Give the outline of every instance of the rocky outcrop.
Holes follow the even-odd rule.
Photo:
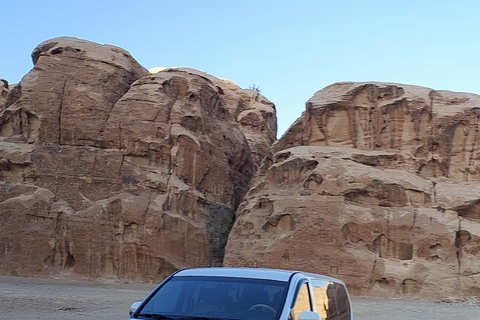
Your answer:
[[[235,116],[237,122],[240,126],[240,129],[245,136],[252,152],[255,165],[258,166],[263,158],[268,154],[271,146],[276,139],[277,126],[275,108],[274,104],[269,101],[256,90],[248,89],[242,89],[229,80],[217,78],[204,72],[189,68],[161,68],[162,74],[174,72],[184,72],[198,76],[208,81],[217,89],[230,113]]]
[[[276,123],[274,106],[260,95],[239,88],[233,84],[193,70],[167,69],[157,74],[150,74],[123,49],[72,38],[56,38],[40,44],[32,55],[35,66],[17,87],[15,96],[0,115],[0,262],[0,273],[25,276],[75,275],[93,278],[106,277],[159,280],[178,268],[221,264],[226,238],[233,222],[233,213],[241,200],[258,165],[257,159],[267,152],[275,137]],[[242,115],[251,113],[260,116],[255,122],[245,124]]]
[[[271,155],[265,159],[236,214],[237,218],[226,247],[225,264],[298,269],[327,274],[344,279],[354,294],[393,297],[437,298],[475,296],[480,294],[480,262],[477,255],[480,248],[480,194],[478,158],[480,141],[478,137],[480,97],[472,94],[446,92],[405,85],[377,83],[338,83],[319,91],[307,103],[307,109],[274,146]]]
[[[150,73],[141,66],[123,49],[108,45],[101,45],[86,41],[73,38],[55,38],[39,45],[32,54],[34,68],[21,80],[21,95],[15,103],[6,110],[2,120],[2,136],[8,136],[22,134],[31,142],[37,141],[62,145],[95,146],[99,144],[98,138],[103,130],[115,102],[124,95],[135,80]],[[88,121],[78,121],[78,118],[88,118]]]
[[[480,180],[480,172],[475,168],[479,165],[477,153],[479,141],[477,137],[480,97],[474,94],[437,91],[420,87],[392,84],[360,83],[339,83],[328,87],[316,93],[307,103],[307,110],[275,147],[276,151],[299,145],[322,146],[338,146],[356,148],[362,150],[390,150],[402,156],[401,168],[409,172],[418,173],[426,177],[436,178],[445,177],[460,182],[476,182]]]
[[[321,90],[308,101],[306,111],[275,144],[276,122],[275,106],[255,90],[243,90],[230,81],[189,68],[165,68],[151,75],[123,49],[72,38],[56,38],[40,44],[33,52],[34,67],[17,86],[0,80],[0,274],[27,276],[66,276],[126,278],[157,281],[178,268],[221,264],[296,269],[331,275],[345,280],[353,294],[392,297],[442,298],[480,296],[480,152],[479,141],[480,97],[472,94],[447,92],[406,85],[379,83],[338,83]]]

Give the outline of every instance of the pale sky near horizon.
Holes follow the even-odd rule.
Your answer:
[[[0,5],[0,77],[15,84],[33,67],[30,54],[39,43],[58,36],[72,36],[100,43],[108,43],[124,48],[144,67],[191,67],[234,82],[245,89],[253,84],[260,87],[262,94],[276,104],[279,138],[305,109],[305,102],[317,91],[330,84],[341,81],[378,81],[411,84],[442,90],[480,93],[480,66],[479,62],[480,42],[480,0],[416,0],[393,1],[387,0],[319,0],[315,1],[251,0],[196,0],[142,0],[132,1],[90,0],[48,1],[19,0],[5,2]]]

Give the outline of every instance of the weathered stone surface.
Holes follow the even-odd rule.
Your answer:
[[[375,83],[338,83],[330,86],[316,93],[307,103],[307,110],[295,123],[284,137],[275,147],[276,151],[299,145],[322,146],[339,146],[357,148],[363,150],[389,150],[402,156],[403,161],[400,165],[404,170],[435,178],[445,177],[460,182],[480,182],[480,172],[478,172],[478,159],[479,141],[476,137],[480,102],[480,97],[474,94],[437,91],[431,89],[406,85]]]
[[[0,273],[26,276],[75,275],[93,278],[106,277],[159,280],[178,268],[221,264],[226,238],[233,222],[233,213],[245,192],[258,165],[256,158],[266,153],[275,136],[275,108],[267,99],[210,76],[200,76],[198,71],[171,69],[154,75],[147,73],[125,50],[70,38],[59,38],[43,42],[33,53],[35,67],[17,87],[17,92],[0,117]],[[249,127],[259,139],[250,142],[240,116],[246,109],[262,114],[262,108],[267,108],[262,119]]]
[[[230,114],[234,115],[238,123],[250,146],[255,164],[258,165],[269,151],[270,147],[276,139],[277,125],[275,107],[273,103],[269,101],[258,92],[250,89],[242,89],[229,80],[217,78],[206,73],[190,68],[172,68],[163,70],[162,72],[185,72],[193,75],[197,75],[210,82],[212,86],[216,87],[220,96],[225,103],[225,107],[229,110]]]
[[[74,38],[62,37],[52,39],[44,42],[37,47],[31,55],[35,66],[21,81],[21,97],[6,110],[2,118],[2,136],[11,136],[17,134],[22,134],[30,141],[39,141],[49,143],[72,145],[98,145],[98,137],[103,130],[115,102],[126,93],[131,83],[143,76],[148,75],[148,71],[141,66],[123,49],[108,45],[102,45]],[[88,118],[88,121],[78,121],[78,118]]]
[[[472,94],[455,93],[397,84],[369,83],[338,83],[319,91],[307,103],[307,109],[273,148],[272,154],[265,159],[236,214],[237,219],[229,237],[224,261],[226,265],[242,265],[298,269],[327,274],[344,279],[354,294],[397,297],[437,298],[475,296],[480,292],[478,251],[480,247],[480,189],[477,159],[479,144],[478,133],[480,97]]]

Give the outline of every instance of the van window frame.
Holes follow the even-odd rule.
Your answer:
[[[314,304],[311,284],[309,280],[304,278],[299,281],[296,286],[294,293],[294,299],[292,299],[292,302],[290,308],[291,311],[294,307],[297,301],[298,295],[300,291],[300,290],[304,284],[307,284],[307,287],[309,298],[310,311],[315,311],[315,304]]]

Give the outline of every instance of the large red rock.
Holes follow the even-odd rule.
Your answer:
[[[0,249],[0,273],[27,276],[69,275],[157,280],[180,268],[221,263],[227,235],[233,222],[233,213],[241,200],[258,165],[257,158],[266,153],[274,139],[276,119],[274,106],[263,97],[211,76],[202,76],[196,71],[170,69],[155,75],[150,74],[122,49],[71,38],[57,38],[42,43],[33,53],[34,69],[22,79],[15,96],[0,116]],[[247,127],[259,137],[249,141],[241,113],[257,113],[263,116]]]
[[[478,160],[480,149],[478,134],[480,97],[472,94],[456,93],[398,84],[370,83],[338,83],[319,91],[307,103],[307,109],[274,146],[271,155],[265,159],[236,214],[237,218],[226,247],[225,264],[298,269],[327,274],[344,279],[354,294],[393,297],[437,298],[475,296],[480,295],[480,261],[477,254],[480,249],[480,192]]]

